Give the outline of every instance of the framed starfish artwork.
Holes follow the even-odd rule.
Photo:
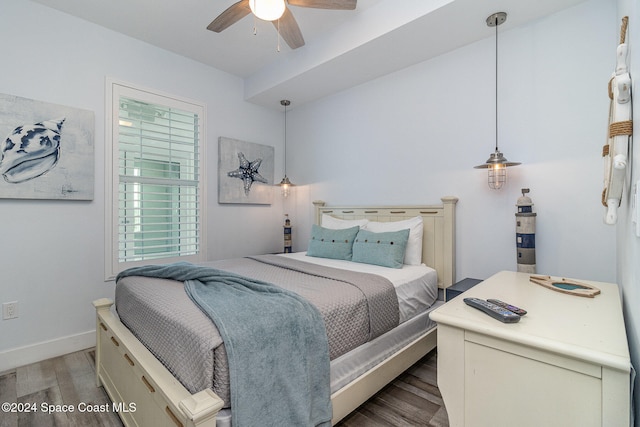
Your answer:
[[[233,204],[271,204],[273,195],[274,159],[274,147],[223,137],[219,137],[218,173],[218,202]]]

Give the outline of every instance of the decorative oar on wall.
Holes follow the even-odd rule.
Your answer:
[[[608,89],[610,102],[608,135],[607,144],[603,146],[602,155],[604,159],[604,189],[602,193],[602,204],[606,207],[605,218],[605,223],[612,225],[617,223],[617,210],[621,202],[627,168],[629,147],[633,130],[632,113],[632,96],[631,91],[632,83],[628,66],[628,46],[625,41],[628,24],[628,17],[623,17],[619,44],[616,51],[617,57],[616,67],[609,82]]]

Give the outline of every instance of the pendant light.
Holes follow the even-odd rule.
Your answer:
[[[495,81],[495,138],[496,142],[495,147],[495,152],[490,154],[490,156],[485,163],[474,167],[476,168],[484,168],[488,169],[488,184],[491,189],[500,189],[506,182],[506,167],[519,165],[519,162],[509,162],[499,150],[498,145],[498,26],[506,21],[507,15],[504,11],[490,15],[486,20],[487,26],[496,28],[495,49],[496,53],[495,58],[496,64]]]
[[[249,5],[252,13],[258,18],[267,21],[274,21],[280,18],[284,14],[286,6],[284,0],[249,0]]]
[[[289,197],[291,187],[295,185],[292,184],[287,176],[286,169],[286,150],[287,144],[286,146],[287,140],[286,136],[287,134],[287,123],[286,119],[287,115],[287,108],[290,104],[290,100],[281,100],[280,103],[284,108],[284,169],[284,177],[278,185],[281,187],[283,197]]]

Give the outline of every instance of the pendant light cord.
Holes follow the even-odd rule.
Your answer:
[[[285,109],[284,114],[284,173],[285,177],[287,176],[286,161],[287,161],[286,157],[287,151],[287,103],[285,103],[284,106]]]
[[[495,53],[496,51],[495,58],[495,132],[496,146],[495,150],[498,151],[498,18],[496,15],[495,22],[496,33],[495,42]]]
[[[284,108],[284,133],[283,156],[284,176],[280,184],[283,190],[283,195],[286,197],[288,194],[288,187],[294,185],[289,180],[287,176],[287,122],[287,108],[290,104],[290,100],[283,99],[279,102]]]

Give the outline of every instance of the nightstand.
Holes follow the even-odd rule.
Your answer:
[[[462,280],[445,289],[445,301],[449,301],[455,297],[468,290],[482,281],[482,280],[471,278],[466,278]]]
[[[521,427],[558,426],[600,427],[629,426],[631,402],[630,385],[631,365],[619,287],[614,283],[583,281],[598,288],[602,292],[593,298],[569,295],[551,290],[530,281],[529,274],[505,271],[492,276],[471,289],[464,295],[483,299],[494,298],[525,308],[528,312],[518,323],[503,323],[464,303],[463,298],[454,299],[434,310],[429,317],[438,324],[437,346],[438,350],[437,383],[447,409],[450,427],[493,426],[510,426],[515,422]]]

